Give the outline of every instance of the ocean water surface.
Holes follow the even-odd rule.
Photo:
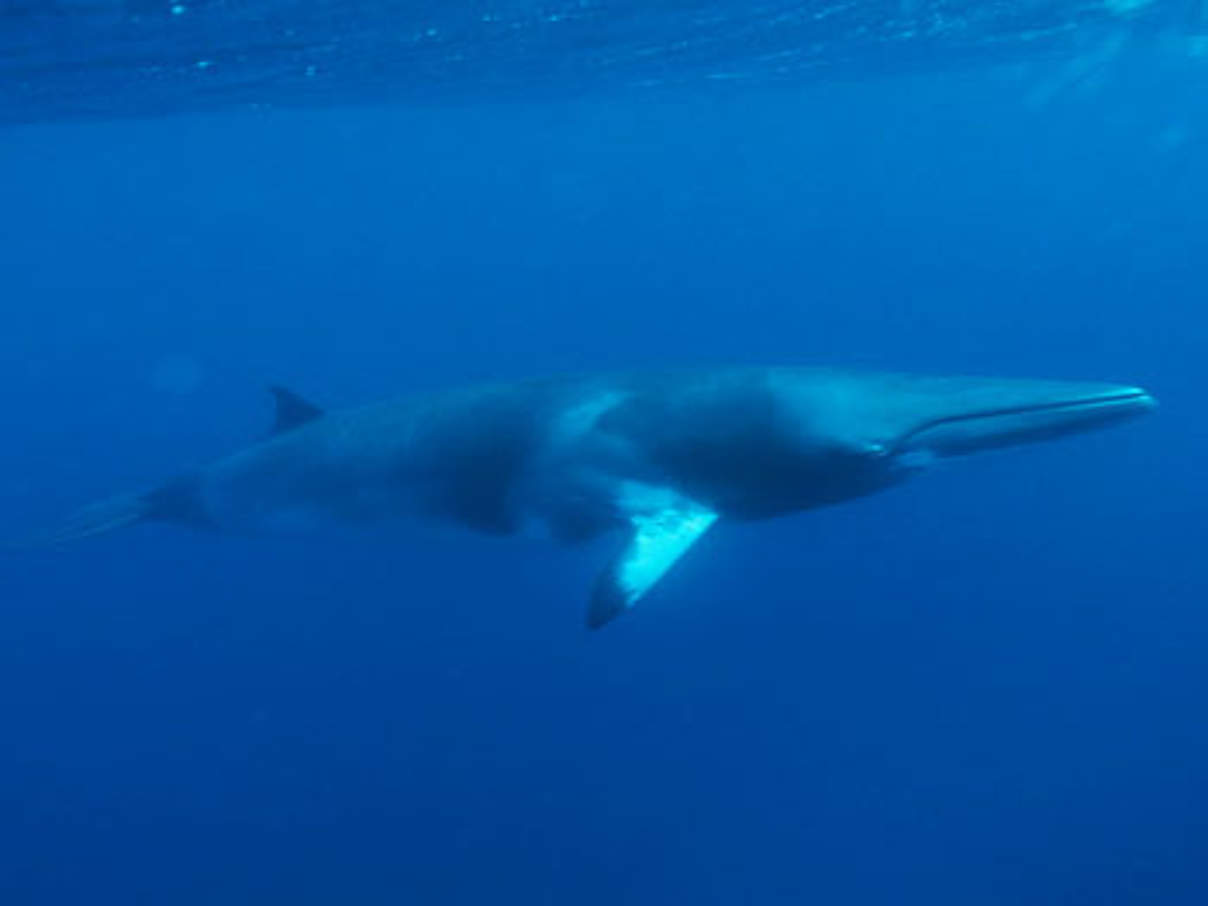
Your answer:
[[[93,499],[144,487],[264,436],[276,382],[332,408],[423,389],[552,373],[719,363],[814,363],[915,371],[1110,380],[1144,385],[1162,400],[1157,415],[1110,431],[942,464],[894,492],[782,520],[717,527],[635,611],[597,634],[581,628],[586,594],[615,537],[578,548],[405,529],[244,539],[147,524],[65,548],[0,551],[0,903],[210,903],[1199,904],[1208,901],[1208,574],[1204,566],[1208,232],[1208,54],[1202,5],[1188,2],[532,2],[9,0],[0,7],[0,508],[4,538],[22,539]]]

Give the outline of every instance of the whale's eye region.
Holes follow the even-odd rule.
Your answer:
[[[894,468],[903,472],[913,473],[923,471],[934,465],[938,458],[932,450],[925,448],[918,448],[903,451],[892,454],[892,460]]]
[[[863,459],[870,460],[882,468],[888,468],[894,474],[904,473],[908,474],[925,470],[935,463],[938,457],[933,450],[925,447],[904,448],[892,443],[870,442],[862,445],[860,452]]]

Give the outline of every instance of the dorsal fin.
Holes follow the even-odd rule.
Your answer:
[[[275,400],[276,408],[275,420],[270,435],[275,435],[292,430],[317,419],[323,415],[323,410],[291,391],[278,385],[268,387]]]

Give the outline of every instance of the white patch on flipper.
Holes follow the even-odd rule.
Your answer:
[[[666,488],[627,482],[619,491],[616,501],[634,529],[627,544],[598,579],[587,614],[587,626],[598,629],[639,601],[718,519],[717,513]]]
[[[631,517],[635,532],[617,565],[616,581],[623,595],[626,607],[632,607],[666,572],[712,525],[718,518],[717,514],[702,507],[667,509],[651,514]]]

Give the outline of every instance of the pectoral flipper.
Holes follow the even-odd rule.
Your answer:
[[[716,521],[719,515],[706,507],[686,499],[678,499],[657,509],[629,515],[632,531],[626,544],[597,580],[587,615],[588,628],[599,628],[636,604]]]

